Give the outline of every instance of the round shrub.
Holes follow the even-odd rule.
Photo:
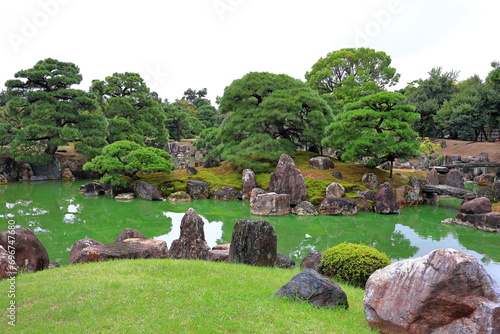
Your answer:
[[[355,244],[343,243],[330,248],[323,252],[323,256],[321,261],[323,265],[322,273],[326,276],[341,280],[356,286],[364,287],[370,275],[377,270],[390,264],[391,262],[388,256],[372,247],[360,244]]]

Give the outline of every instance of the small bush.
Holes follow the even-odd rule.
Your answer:
[[[323,267],[323,275],[331,277],[360,287],[364,287],[370,275],[378,269],[385,267],[391,263],[389,257],[384,253],[380,252],[374,248],[366,245],[343,243],[328,249],[323,253],[322,261]]]

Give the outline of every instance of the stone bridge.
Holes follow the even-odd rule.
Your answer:
[[[473,194],[473,192],[471,191],[460,188],[457,188],[445,185],[423,185],[422,188],[422,192],[427,193],[436,193],[440,195],[446,195],[458,198],[463,198],[468,194]]]

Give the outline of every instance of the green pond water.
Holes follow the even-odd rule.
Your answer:
[[[403,209],[400,215],[381,215],[373,213],[359,213],[355,216],[322,216],[308,217],[292,215],[273,217],[251,216],[248,202],[235,201],[227,202],[211,200],[198,200],[186,203],[155,202],[138,199],[122,202],[105,196],[95,197],[83,197],[78,190],[83,181],[69,182],[12,183],[0,186],[0,231],[6,231],[9,220],[14,220],[16,225],[31,228],[47,249],[51,260],[67,266],[69,259],[69,253],[73,243],[80,239],[91,238],[104,243],[113,242],[121,231],[127,228],[135,229],[148,237],[167,241],[168,246],[179,237],[181,218],[191,206],[204,220],[205,237],[209,246],[231,242],[232,229],[238,219],[267,220],[274,226],[278,237],[278,252],[290,256],[298,264],[313,250],[323,250],[343,242],[364,243],[386,253],[394,261],[422,256],[437,248],[452,248],[463,251],[476,257],[496,281],[500,283],[500,234],[480,231],[472,228],[440,223],[443,219],[457,216],[460,199],[440,199],[440,206],[423,206]]]

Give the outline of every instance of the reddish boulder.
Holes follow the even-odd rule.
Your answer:
[[[305,269],[309,268],[313,269],[319,273],[323,272],[322,271],[323,265],[321,262],[323,254],[323,252],[321,251],[311,251],[302,261],[300,265],[300,269]]]
[[[47,253],[46,249],[33,232],[29,229],[25,227],[18,228],[0,233],[0,245],[10,254],[11,249],[15,251],[15,261],[20,270],[28,272],[34,272],[49,268],[48,267],[50,262],[48,253]]]
[[[74,263],[101,262],[101,261],[125,259],[138,259],[140,258],[147,259],[151,258],[160,259],[167,257],[168,250],[166,242],[162,240],[132,238],[121,241],[107,244],[93,245],[85,248],[80,251],[75,258]]]
[[[290,195],[286,194],[281,194],[269,193],[267,194],[262,194],[257,196],[254,202],[251,207],[251,214],[255,215],[259,215],[268,216],[268,215],[275,216],[287,214],[291,212],[290,201]]]
[[[452,187],[464,189],[464,181],[460,171],[456,170],[457,169],[453,169],[444,175],[442,182],[443,185],[447,185]]]
[[[135,238],[142,239],[146,239],[148,238],[136,230],[128,228],[126,229],[120,233],[115,241],[117,242],[119,241],[123,241],[127,239]]]
[[[392,186],[387,182],[386,182],[381,185],[379,189],[376,193],[374,199],[375,208],[375,212],[382,214],[399,214],[400,212],[399,202],[397,201],[395,196],[393,190]]]
[[[365,289],[364,307],[369,326],[384,333],[500,333],[500,291],[498,285],[489,275],[484,268],[474,257],[453,249],[438,249],[423,257],[398,262],[376,271],[368,280]]]
[[[208,260],[208,253],[210,248],[206,242],[204,232],[204,223],[201,217],[197,215],[194,209],[190,208],[182,218],[180,228],[180,237],[172,242],[168,255],[170,258],[181,259],[187,259]]]
[[[480,214],[485,213],[492,212],[492,204],[489,199],[485,198],[486,197],[468,198],[466,197],[462,203],[461,207],[460,208],[460,212],[466,214]]]
[[[270,223],[266,221],[251,221],[244,219],[238,220],[233,229],[229,255],[229,263],[240,263],[258,266],[274,266],[277,258],[277,236],[274,229]]]
[[[319,170],[323,170],[334,169],[335,167],[334,163],[332,162],[330,158],[326,157],[314,157],[309,160],[309,164],[314,168]]]
[[[69,264],[76,264],[77,262],[77,258],[79,255],[80,251],[81,251],[86,248],[92,246],[102,245],[102,243],[95,240],[94,239],[86,238],[87,239],[82,239],[75,242],[72,247],[70,253],[70,257]]]
[[[269,187],[269,191],[279,194],[290,194],[290,201],[291,205],[295,205],[306,199],[307,195],[307,188],[302,174],[295,164],[292,158],[286,154],[282,154],[276,167],[275,171],[271,174]]]

